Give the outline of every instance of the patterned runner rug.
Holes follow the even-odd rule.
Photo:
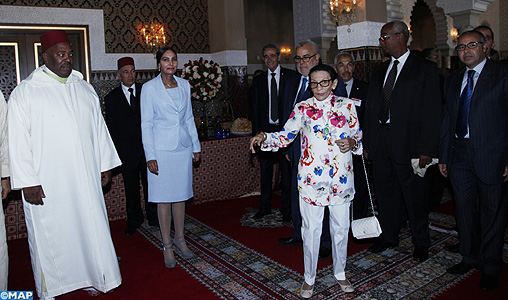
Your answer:
[[[430,220],[435,224],[441,218],[444,222],[438,226],[432,226],[430,256],[429,260],[419,264],[413,261],[412,256],[413,248],[407,228],[402,231],[400,246],[378,254],[362,251],[348,258],[346,274],[357,290],[350,294],[344,294],[333,278],[331,265],[318,271],[313,299],[428,299],[440,293],[466,276],[470,273],[461,276],[446,273],[447,268],[459,262],[462,257],[458,254],[453,254],[443,250],[443,246],[457,242],[457,237],[445,228],[450,228],[447,220],[444,216],[434,215]],[[249,248],[193,218],[186,216],[186,237],[189,248],[197,255],[187,261],[177,255],[178,264],[223,299],[300,299],[299,294],[303,276],[279,263]],[[145,225],[138,231],[157,247],[162,250],[159,229]]]

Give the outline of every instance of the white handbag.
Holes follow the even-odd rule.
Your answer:
[[[362,239],[379,237],[382,232],[381,227],[376,217],[369,183],[368,180],[368,175],[366,169],[364,158],[362,153],[362,160],[366,179],[369,196],[371,204],[372,212],[373,216],[354,220],[353,219],[353,214],[351,211],[351,228],[353,236],[358,239]],[[351,210],[353,210],[353,202],[352,200]]]

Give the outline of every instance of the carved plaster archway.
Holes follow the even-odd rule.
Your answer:
[[[447,19],[442,8],[436,6],[437,0],[423,0],[429,7],[435,22],[436,36],[436,45],[439,50],[447,50],[453,47],[453,42],[450,37],[449,33],[454,24],[449,24],[449,19]],[[387,1],[387,13],[389,21],[396,20],[404,21],[406,24],[410,24],[412,12],[417,0],[394,0],[390,1]]]

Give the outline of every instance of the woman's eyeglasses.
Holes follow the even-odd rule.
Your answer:
[[[332,81],[332,79],[327,79],[319,82],[310,82],[309,85],[311,89],[316,89],[318,86],[319,85],[322,87],[328,87]]]

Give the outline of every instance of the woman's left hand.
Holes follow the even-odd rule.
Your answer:
[[[351,138],[346,138],[344,139],[340,139],[335,141],[337,145],[338,145],[341,152],[341,153],[345,153],[349,151],[356,146],[356,140],[355,140]]]
[[[196,162],[200,160],[200,152],[194,152],[193,155],[193,161]]]

